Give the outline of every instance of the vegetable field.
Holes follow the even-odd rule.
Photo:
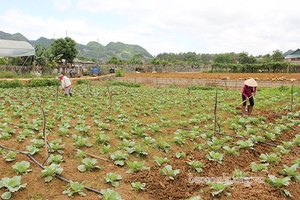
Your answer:
[[[101,82],[93,81],[92,84],[74,85],[74,97],[64,97],[62,93],[58,94],[56,87],[0,89],[0,194],[2,199],[79,199],[154,199],[246,199],[299,199],[300,189],[300,92],[298,87],[260,88],[255,97],[255,106],[252,116],[241,117],[241,111],[237,107],[241,101],[240,91],[227,90],[218,88],[196,86],[184,87],[169,86],[163,87],[146,87],[135,84],[115,85],[110,82]]]

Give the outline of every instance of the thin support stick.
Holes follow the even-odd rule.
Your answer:
[[[58,101],[59,91],[59,86],[57,86],[56,101]]]
[[[217,99],[218,91],[217,89],[216,92],[215,102],[214,111],[214,133],[216,133],[217,123],[217,101],[218,97]]]
[[[293,108],[294,96],[293,95],[294,91],[293,93],[294,84],[292,84],[291,91],[291,103],[290,110],[291,112]]]
[[[95,155],[90,153],[85,152],[86,154],[94,158],[96,158],[100,160],[107,161],[105,162],[110,162],[109,159],[106,159]],[[78,151],[78,149],[74,149],[74,151]]]
[[[112,96],[110,92],[109,86],[107,84],[107,88],[109,97],[109,110],[113,109],[112,108]]]
[[[49,149],[47,148],[49,144],[48,145],[46,130],[46,119],[44,111],[42,105],[42,101],[39,97],[40,109],[42,114],[43,120],[43,134],[44,138],[45,152],[46,158],[42,165],[44,165],[46,161],[47,161],[50,156]]]

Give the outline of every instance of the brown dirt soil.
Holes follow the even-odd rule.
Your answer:
[[[178,78],[197,79],[195,78],[202,79],[220,79],[241,80],[245,80],[249,78],[253,78],[257,80],[292,80],[290,79],[300,80],[300,73],[209,73],[197,72],[199,73],[191,72],[165,72],[163,73],[125,73],[124,77],[143,77],[164,78]]]
[[[240,150],[240,156],[229,156],[225,154],[224,160],[222,164],[214,162],[208,161],[201,152],[201,150],[193,150],[194,143],[187,141],[186,159],[181,158],[179,159],[174,156],[177,151],[176,146],[168,153],[169,158],[168,163],[175,169],[180,169],[180,173],[173,181],[159,173],[159,167],[152,161],[151,170],[142,171],[131,174],[125,173],[126,169],[115,166],[112,162],[108,162],[98,159],[98,164],[102,169],[84,173],[80,173],[76,169],[81,160],[76,157],[71,137],[62,137],[66,140],[70,140],[69,145],[64,147],[64,158],[67,162],[60,164],[64,169],[64,178],[80,182],[84,182],[89,186],[93,188],[110,188],[120,193],[124,200],[130,200],[134,199],[139,200],[181,200],[186,199],[192,196],[200,195],[202,199],[208,200],[211,199],[235,199],[240,200],[244,199],[253,200],[259,199],[263,200],[284,199],[290,199],[297,200],[300,196],[300,184],[292,180],[288,188],[293,197],[289,198],[285,198],[280,190],[272,187],[263,182],[254,181],[247,183],[236,182],[230,186],[227,190],[230,194],[223,193],[215,197],[211,195],[212,190],[207,185],[207,181],[219,177],[225,179],[231,179],[232,174],[229,174],[236,168],[245,171],[251,171],[250,166],[251,162],[260,163],[259,155],[262,153],[270,153],[272,147],[262,144],[255,145],[255,149]],[[53,200],[70,199],[67,195],[63,195],[62,192],[67,186],[67,184],[55,178],[49,183],[44,183],[44,179],[41,175],[41,169],[26,156],[18,153],[16,161],[9,163],[2,158],[0,161],[0,178],[15,175],[12,169],[12,165],[16,162],[27,160],[31,162],[31,167],[32,171],[22,177],[22,182],[27,182],[28,184],[26,188],[14,193],[12,199]],[[251,74],[183,73],[127,73],[124,77],[155,77],[220,79],[229,77],[231,79],[245,79],[252,77],[263,80],[283,78],[300,80],[300,74]],[[286,156],[282,156],[281,165],[269,165],[268,171],[257,173],[249,172],[248,177],[259,178],[265,178],[269,174],[275,174],[279,176],[278,171],[282,169],[283,164],[290,166],[292,161],[300,157],[300,152],[291,152]],[[102,182],[107,172],[113,172],[122,175],[123,178],[119,187],[115,188]],[[200,160],[205,166],[202,172],[198,173],[195,170],[188,167],[185,160]],[[138,181],[147,183],[146,191],[141,192],[135,192],[130,190],[130,182]],[[267,117],[267,123],[272,123],[284,113],[271,114],[261,110],[256,110],[257,114]],[[14,145],[8,140],[1,140],[1,145],[16,149],[24,149],[29,142],[24,143],[14,142]],[[282,140],[291,140],[294,136],[300,132],[300,127],[299,126],[287,133],[282,134]],[[77,195],[72,199],[100,199],[98,195],[93,192],[84,190],[88,197],[81,197]],[[42,163],[44,160],[44,153],[41,152],[34,158]],[[81,148],[88,152],[99,156],[99,149],[93,148],[94,152],[91,152],[89,148]],[[56,138],[52,135],[47,140],[52,140]],[[153,160],[150,154],[146,161]],[[197,178],[203,178],[206,180],[199,182]],[[198,138],[196,142],[201,143],[201,138]],[[111,143],[116,143],[120,141],[111,141]],[[90,119],[85,120],[91,124]],[[175,130],[170,130],[171,134]],[[1,195],[4,190],[0,190]],[[277,141],[277,145],[281,144]],[[57,128],[52,131],[57,131]]]

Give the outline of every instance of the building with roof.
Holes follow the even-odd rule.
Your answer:
[[[296,50],[289,54],[290,55],[285,56],[285,60],[291,62],[300,63],[300,49],[298,49]]]

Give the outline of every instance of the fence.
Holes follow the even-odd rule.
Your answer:
[[[240,89],[244,82],[244,80],[228,80],[206,79],[195,79],[173,78],[146,78],[134,77],[136,78],[128,77],[116,77],[116,80],[123,82],[132,82],[149,85],[177,85],[186,86],[190,85],[209,86],[218,87],[231,88]],[[295,81],[285,80],[283,81],[257,81],[260,88],[261,87],[271,87],[290,86],[300,86],[300,81]]]

